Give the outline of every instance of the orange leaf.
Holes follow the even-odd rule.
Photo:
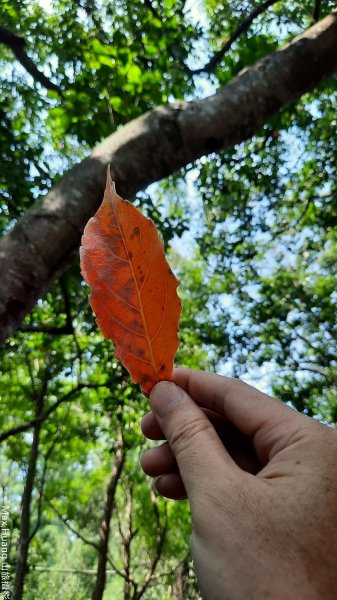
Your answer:
[[[177,333],[181,308],[181,303],[176,291],[179,282],[172,272],[165,258],[163,243],[159,236],[153,221],[145,217],[130,203],[117,195],[108,170],[106,188],[102,205],[85,226],[80,253],[82,274],[91,289],[89,300],[99,326],[106,338],[114,341],[117,357],[127,369],[135,383],[140,383],[143,394],[149,394],[152,388],[158,381],[171,379],[174,359],[178,346]]]

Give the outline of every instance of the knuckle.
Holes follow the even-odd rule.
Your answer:
[[[211,423],[201,414],[200,416],[196,416],[188,421],[182,419],[174,425],[174,428],[171,434],[169,442],[173,452],[176,456],[182,452],[188,447],[195,443],[195,438],[205,431],[212,429]]]
[[[222,377],[221,384],[219,392],[221,399],[225,399],[226,397],[239,392],[248,387],[247,384],[240,380],[240,379],[228,377]]]

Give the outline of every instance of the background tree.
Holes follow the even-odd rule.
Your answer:
[[[151,216],[161,231],[172,264],[181,281],[179,292],[183,300],[178,363],[246,377],[307,413],[329,422],[336,422],[337,327],[336,322],[336,166],[337,15],[334,2],[242,2],[145,2],[4,0],[1,7],[0,48],[1,231],[0,254],[2,340],[0,394],[1,486],[4,504],[10,505],[10,558],[14,598],[75,598],[173,599],[198,597],[189,551],[189,517],[187,505],[156,499],[138,465],[144,443],[138,424],[148,405],[114,357],[112,346],[102,339],[87,303],[87,290],[80,276],[77,249],[83,226],[101,200],[107,162],[111,162],[118,190]]]

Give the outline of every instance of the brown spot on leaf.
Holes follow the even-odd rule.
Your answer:
[[[136,237],[139,237],[140,235],[140,230],[139,226],[136,226],[133,230],[131,234],[129,239],[132,240]]]
[[[141,330],[141,332],[144,328],[143,324],[141,323],[139,319],[133,319],[130,323],[130,327],[136,331],[139,330],[137,331]]]

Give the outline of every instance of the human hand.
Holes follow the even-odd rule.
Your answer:
[[[295,411],[282,403],[237,380],[187,369],[176,369],[173,383],[163,382],[156,385],[150,395],[152,411],[142,419],[143,434],[154,440],[167,439],[169,443],[147,451],[142,458],[143,471],[153,477],[157,477],[155,485],[159,493],[170,498],[188,497],[191,509],[193,530],[192,547],[195,569],[201,591],[206,600],[261,600],[265,598],[276,600],[336,600],[337,593],[337,432]]]

